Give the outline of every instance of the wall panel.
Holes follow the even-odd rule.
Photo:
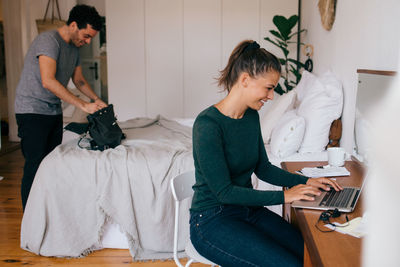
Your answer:
[[[259,32],[260,22],[259,24],[260,14],[259,10],[260,6],[260,0],[249,0],[245,1],[241,0],[222,0],[222,65],[225,66],[234,47],[241,41],[245,39],[252,39],[259,42]]]
[[[183,4],[182,0],[147,0],[145,3],[145,32],[146,54],[146,79],[147,99],[146,103],[147,107],[147,115],[151,117],[161,114],[167,117],[182,117],[183,113]]]
[[[106,0],[107,34],[107,50],[109,102],[114,104],[115,111],[119,120],[126,120],[133,117],[142,116],[146,116],[146,76],[144,32],[144,0],[135,1],[127,0],[111,1],[113,0]]]
[[[194,0],[186,0],[184,3],[184,94],[184,117],[194,117],[201,111],[207,107],[217,102],[220,98],[219,89],[214,78],[218,76],[218,72],[221,66],[221,1],[209,0],[200,1]]]
[[[158,114],[168,117],[195,117],[201,110],[215,103],[226,94],[220,93],[214,79],[225,65],[233,48],[243,39],[255,39],[263,46],[267,45],[263,40],[275,14],[291,15],[297,12],[297,1],[287,0],[278,1],[272,0],[124,0],[116,1],[106,0],[109,94],[110,102],[114,103],[119,120],[140,116],[154,117]]]

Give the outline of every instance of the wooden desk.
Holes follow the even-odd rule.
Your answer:
[[[303,236],[305,244],[304,266],[352,266],[361,266],[361,247],[362,239],[353,237],[349,235],[339,233],[335,231],[326,233],[320,232],[315,226],[322,211],[308,209],[292,208],[290,204],[285,204],[283,213],[286,220],[297,226],[300,230]],[[364,176],[365,171],[359,162],[353,161],[345,161],[345,167],[351,172],[350,176],[344,177],[337,177],[336,180],[341,186],[361,186]],[[327,162],[281,162],[282,168],[292,173],[296,171],[300,170],[304,167],[311,167],[327,165]],[[362,192],[354,211],[347,214],[349,220],[362,216],[362,200],[363,194]],[[342,214],[340,217],[332,219],[332,221],[345,222],[345,214]],[[324,229],[328,230],[328,228],[324,227],[322,222],[319,222],[320,229]]]

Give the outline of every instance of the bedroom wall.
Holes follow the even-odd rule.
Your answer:
[[[321,24],[318,8],[318,1],[302,1],[302,27],[308,29],[307,33],[303,39],[305,43],[311,43],[314,47],[314,74],[321,74],[329,69],[333,71],[343,83],[344,91],[343,128],[343,133],[341,144],[349,153],[353,147],[353,137],[355,106],[355,99],[357,87],[357,69],[393,70],[397,70],[400,43],[398,31],[400,27],[400,17],[397,13],[400,9],[400,0],[387,0],[383,1],[377,0],[353,0],[351,1],[338,1],[335,21],[331,31],[324,30]]]
[[[217,87],[214,79],[225,64],[234,46],[241,40],[250,38],[255,40],[274,53],[279,52],[263,39],[273,27],[272,17],[277,14],[289,16],[297,13],[297,1],[289,0],[280,1],[270,0],[145,0],[122,0],[116,1],[106,0],[108,75],[109,102],[113,103],[119,120],[125,120],[133,117],[142,116],[154,117],[158,114],[168,117],[194,117],[203,109],[219,100],[223,96]],[[295,46],[292,53],[295,57]]]

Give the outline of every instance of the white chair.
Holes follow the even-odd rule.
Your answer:
[[[180,202],[183,200],[193,196],[193,191],[192,187],[195,182],[195,171],[190,171],[181,174],[173,178],[170,182],[171,189],[175,202],[175,211],[174,244],[173,253],[175,262],[178,267],[183,267],[179,260],[177,255],[178,245],[179,219],[179,212]],[[194,262],[198,262],[209,265],[214,266],[216,265],[200,255],[195,249],[189,239],[185,247],[185,251],[189,259],[185,266],[190,266]]]

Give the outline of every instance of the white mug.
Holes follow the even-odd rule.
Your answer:
[[[337,167],[345,165],[344,164],[346,155],[345,150],[344,148],[340,147],[331,147],[327,149],[328,153],[328,164],[331,166]]]

